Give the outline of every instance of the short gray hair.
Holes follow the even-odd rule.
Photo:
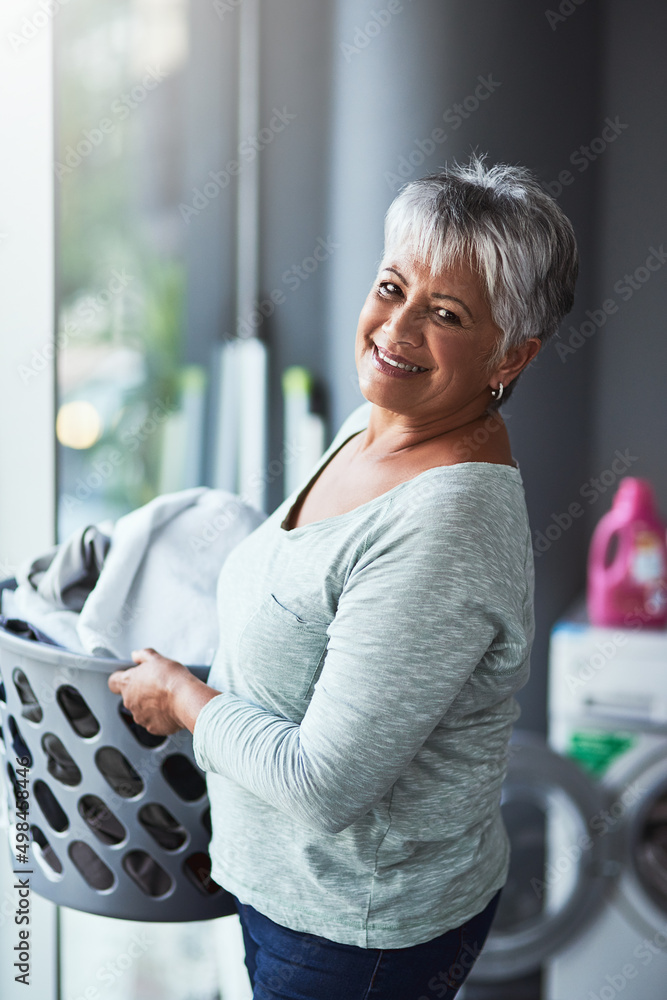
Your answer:
[[[482,277],[494,322],[504,333],[489,363],[490,371],[510,349],[537,336],[543,343],[555,333],[563,317],[572,309],[578,266],[578,254],[573,227],[553,198],[546,194],[530,171],[524,167],[499,164],[486,168],[483,157],[473,156],[467,164],[454,163],[439,173],[408,183],[392,202],[385,219],[385,260],[396,251],[407,249],[436,273],[460,261],[469,264]],[[517,379],[502,394],[506,401]]]

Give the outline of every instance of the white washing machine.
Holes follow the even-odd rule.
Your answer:
[[[550,657],[549,748],[538,738],[517,732],[503,793],[503,812],[513,848],[510,875],[492,932],[470,982],[500,983],[544,967],[544,1000],[612,1000],[620,995],[629,1000],[665,1000],[667,996],[667,631],[591,628],[579,610],[557,624],[552,633]]]
[[[545,1000],[613,1000],[619,994],[639,1000],[664,1000],[667,996],[667,631],[594,628],[576,619],[562,622],[553,630],[550,655],[549,742],[552,749],[579,762],[603,792],[604,806],[589,819],[586,837],[576,849],[590,850],[588,841],[607,841],[606,866],[600,873],[605,886],[599,911],[580,934],[547,964]],[[559,896],[559,868],[568,869],[568,857],[577,855],[563,825],[554,817],[549,856],[552,895]]]

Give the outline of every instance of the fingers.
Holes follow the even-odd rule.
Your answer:
[[[108,686],[112,693],[122,694],[123,680],[126,671],[121,670],[117,670],[110,675],[108,679]]]
[[[168,658],[159,653],[158,651],[151,647],[145,647],[131,652],[131,657],[135,664],[139,665],[152,659],[156,659],[164,662],[168,662]]]
[[[149,647],[134,651],[132,651],[131,656],[135,663],[141,663],[152,657],[158,657],[162,658],[160,654],[154,649]]]

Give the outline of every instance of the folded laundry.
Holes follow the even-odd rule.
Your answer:
[[[190,664],[210,665],[218,642],[216,586],[220,569],[230,551],[264,520],[265,515],[227,491],[199,487],[159,497],[119,519],[114,526],[86,526],[61,544],[27,563],[17,573],[19,588],[13,593],[3,593],[2,611],[8,616],[29,621],[32,629],[73,651],[128,660],[134,649],[152,646],[168,657]]]
[[[27,581],[14,589],[6,585],[9,581],[4,581],[0,586],[1,610],[6,619],[22,621],[27,628],[23,638],[33,638],[39,641],[48,641],[74,652],[85,653],[76,629],[79,613],[71,610],[55,607],[34,590]]]
[[[89,525],[73,533],[63,544],[53,547],[21,569],[18,578],[19,584],[27,583],[54,608],[69,609],[77,612],[81,610],[88,596],[97,582],[110,546],[110,535],[94,525]]]
[[[36,626],[30,623],[20,619],[8,617],[0,613],[0,626],[10,632],[22,638],[30,640],[43,642],[56,646],[61,645]]]

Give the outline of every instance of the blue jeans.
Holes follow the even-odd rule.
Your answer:
[[[481,950],[490,929],[500,896],[499,891],[484,910],[461,926],[423,944],[399,949],[369,949],[333,942],[325,938],[289,929],[275,923],[251,907],[236,901],[243,931],[246,955],[245,960],[254,992],[254,1000],[451,1000],[460,988]]]

